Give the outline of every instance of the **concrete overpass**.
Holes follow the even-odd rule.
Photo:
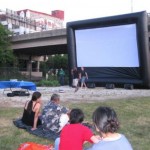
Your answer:
[[[54,30],[39,32],[28,34],[20,35],[12,37],[11,41],[12,45],[13,52],[20,58],[26,60],[27,60],[27,66],[26,71],[22,71],[22,73],[27,75],[27,77],[28,75],[30,80],[32,79],[40,78],[43,76],[39,69],[40,65],[40,61],[42,61],[45,59],[44,55],[62,54],[66,54],[67,52],[67,46],[66,29],[56,29],[58,30]],[[33,60],[37,62],[36,71],[33,71],[32,64]],[[41,57],[36,57],[39,56]]]
[[[22,55],[22,54],[30,56],[39,56],[46,55],[59,54],[63,54],[67,53],[67,42],[66,33],[66,29],[64,28],[65,29],[60,29],[47,31],[39,32],[28,34],[20,35],[12,37],[11,41],[12,43],[12,48],[15,54],[17,54]]]

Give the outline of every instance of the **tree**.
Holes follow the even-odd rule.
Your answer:
[[[58,54],[54,55],[51,55],[49,56],[47,61],[45,62],[41,62],[40,65],[40,69],[43,73],[44,77],[46,74],[47,73],[49,73],[47,72],[51,70],[49,69],[55,69],[53,70],[63,68],[63,71],[64,69],[67,76],[68,72],[68,58],[67,54],[62,55]]]
[[[10,47],[11,43],[10,45],[10,38],[11,32],[7,29],[1,24],[0,25],[0,65],[1,67],[5,67],[12,66],[14,62],[16,59],[11,48]]]
[[[53,56],[49,56],[49,58],[46,63],[47,65],[48,66],[50,67],[48,68],[58,69],[62,68],[66,70],[67,68],[68,70],[68,56],[66,54],[62,55],[57,54]]]

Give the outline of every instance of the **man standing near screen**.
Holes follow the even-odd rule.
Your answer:
[[[86,71],[85,73],[84,67],[81,67],[81,70],[79,74],[79,77],[81,81],[81,88],[85,87],[86,88],[87,87],[85,81],[86,83],[87,78],[88,80],[88,75]]]
[[[76,67],[75,66],[73,70],[72,68],[72,72],[71,70],[73,80],[72,83],[73,81],[72,86],[76,88],[78,85],[79,77],[79,73]]]

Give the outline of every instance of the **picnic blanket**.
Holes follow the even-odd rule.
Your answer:
[[[27,125],[23,123],[21,119],[15,119],[17,120],[13,120],[14,125],[19,128],[24,129],[29,133],[33,135],[40,136],[38,137],[45,138],[50,140],[54,140],[61,135],[59,134],[61,133],[56,133],[52,131],[46,130],[43,129],[41,124],[41,126],[37,126],[39,127],[37,129],[32,131],[31,129],[32,127],[31,126],[27,126]]]
[[[13,120],[14,125],[19,128],[24,129],[31,134],[41,137],[41,138],[45,138],[50,140],[54,140],[58,137],[60,136],[60,132],[58,133],[52,131],[46,130],[43,129],[41,124],[41,126],[37,126],[39,127],[37,129],[32,131],[31,128],[32,128],[31,126],[27,126],[27,125],[23,123],[21,119],[15,119],[17,120]],[[94,132],[95,129],[94,126],[89,123],[81,123],[86,126]]]

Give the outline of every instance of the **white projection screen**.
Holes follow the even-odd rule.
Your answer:
[[[125,25],[122,25],[105,27],[97,28],[83,29],[75,30],[76,51],[77,67],[129,67],[139,67],[139,59],[137,41],[137,33],[136,24],[129,24]]]
[[[80,71],[83,66],[88,75],[88,80],[85,81],[89,84],[94,83],[98,86],[109,84],[115,84],[115,86],[124,87],[125,84],[134,85],[133,87],[150,88],[150,55],[149,44],[150,40],[149,35],[150,32],[148,26],[148,17],[147,12],[143,11],[134,13],[111,16],[99,18],[93,18],[89,19],[70,22],[67,23],[67,43],[68,57],[69,79],[69,85],[72,85],[72,69],[76,67]]]

